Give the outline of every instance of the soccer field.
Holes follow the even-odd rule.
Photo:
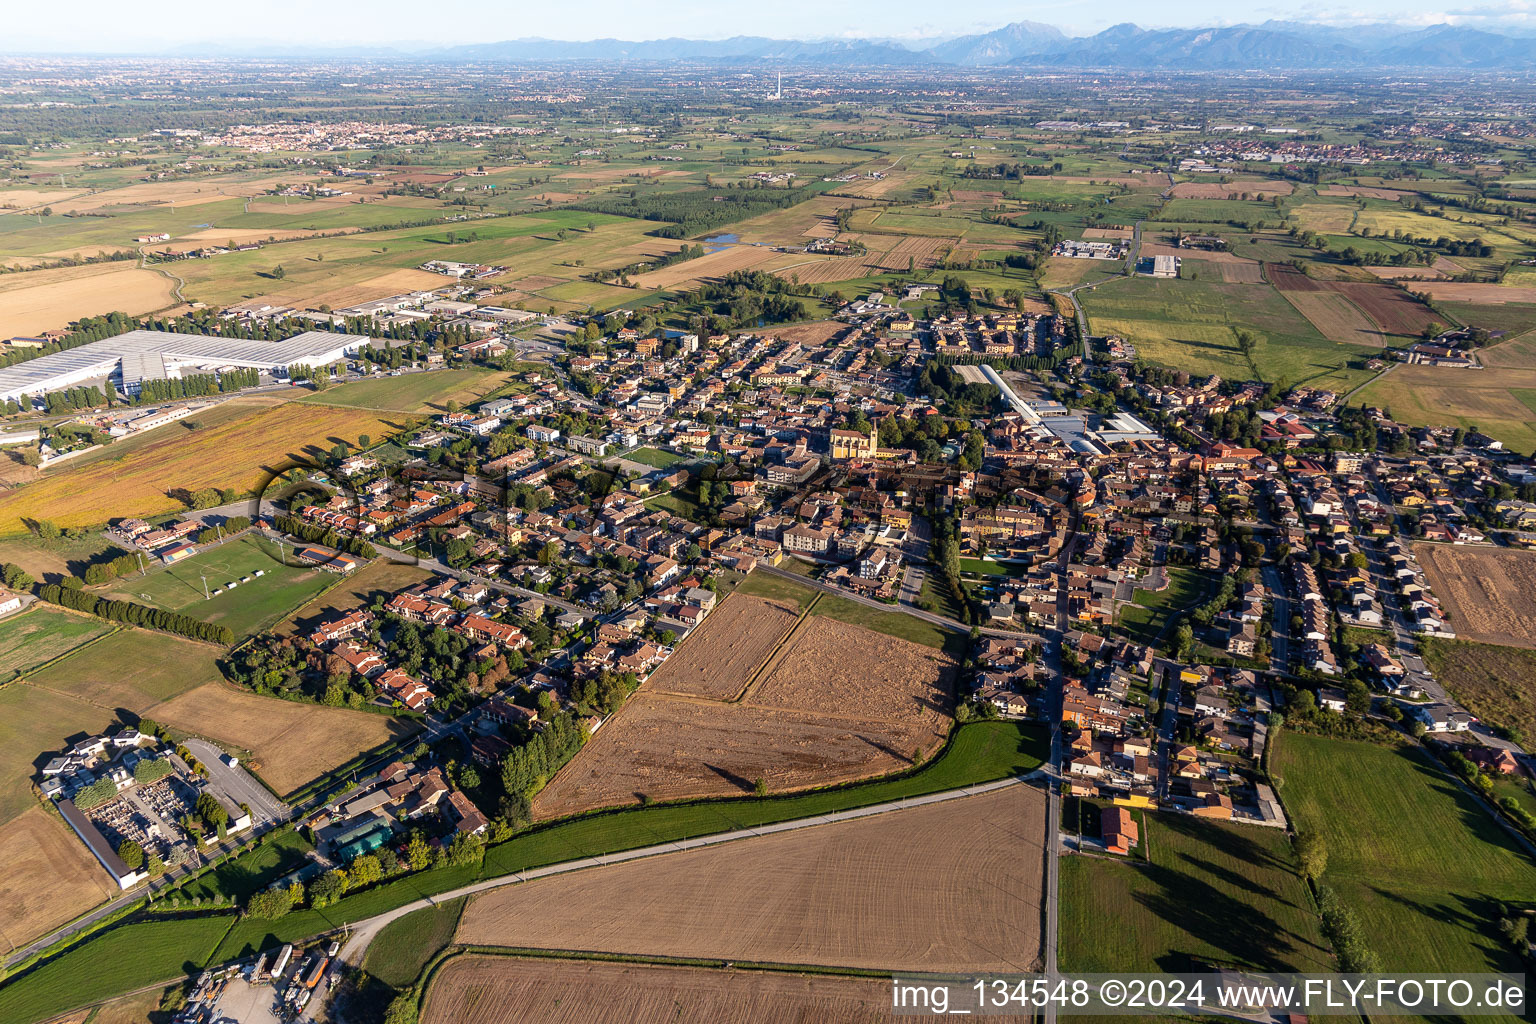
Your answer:
[[[240,635],[266,628],[334,582],[337,577],[318,569],[294,567],[291,548],[287,553],[289,565],[281,563],[276,545],[264,539],[248,536],[205,551],[169,566],[118,581],[111,596],[187,614],[207,621],[226,625]]]

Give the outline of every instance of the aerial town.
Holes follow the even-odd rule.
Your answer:
[[[1351,38],[1311,23],[1068,34],[1031,22],[927,43],[699,41],[515,41],[426,55],[308,57],[312,74],[241,57],[188,66],[43,53],[0,58],[0,697],[4,705],[0,1022],[448,1024],[461,1021],[849,1020],[1006,1010],[1017,1021],[1127,1011],[1022,994],[987,1007],[988,978],[1525,975],[1536,953],[1536,338],[1536,90],[1525,36],[1482,33],[1474,66],[1461,29],[1385,25]],[[1240,1020],[1302,1021],[1317,1008],[1293,1000],[1200,1011]]]

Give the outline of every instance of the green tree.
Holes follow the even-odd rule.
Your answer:
[[[130,839],[125,839],[118,847],[118,856],[130,870],[136,870],[144,865],[145,859],[145,852],[139,843]]]
[[[1321,878],[1326,868],[1328,853],[1325,841],[1316,833],[1297,833],[1294,842],[1295,848],[1303,876],[1315,883]]]
[[[347,874],[339,869],[333,869],[313,881],[308,888],[312,908],[320,909],[330,906],[343,896],[348,886]]]

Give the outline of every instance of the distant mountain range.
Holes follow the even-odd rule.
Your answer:
[[[431,49],[375,48],[285,48],[275,45],[179,47],[182,54],[407,57],[432,60],[527,61],[599,60],[817,63],[837,67],[947,65],[973,68],[994,66],[1171,70],[1305,70],[1416,69],[1523,70],[1536,68],[1536,38],[1447,25],[1416,30],[1383,23],[1346,28],[1274,20],[1257,25],[1149,30],[1125,23],[1087,37],[1070,37],[1055,27],[1023,20],[989,32],[955,38],[902,43],[883,39],[787,40],[748,36],[719,40],[672,38],[638,41],[603,39],[580,42],[532,38]]]

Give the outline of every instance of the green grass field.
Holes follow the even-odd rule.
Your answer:
[[[623,456],[625,459],[660,469],[665,469],[679,462],[686,461],[686,457],[651,447],[641,447]]]
[[[26,974],[23,979],[0,988],[0,1020],[23,1024],[47,1019],[71,1008],[159,983],[179,980],[208,964],[210,956],[228,930],[233,919],[225,915],[170,921],[153,921],[116,927]]]
[[[368,973],[396,989],[404,989],[414,984],[426,964],[451,941],[467,900],[462,897],[437,906],[415,911],[386,925],[370,944],[364,962],[364,968]]]
[[[1061,864],[1060,954],[1062,969],[1076,972],[1191,971],[1197,959],[1269,970],[1332,971],[1333,962],[1304,881],[1296,874],[1289,842],[1283,832],[1169,814],[1147,814],[1141,842],[1149,862],[1143,867],[1120,858],[1071,856]]]
[[[0,823],[8,821],[37,803],[30,789],[42,764],[83,734],[99,733],[116,719],[109,709],[18,681],[0,688]]]
[[[149,630],[132,628],[119,630],[27,676],[27,683],[110,709],[125,708],[140,713],[156,703],[220,677],[216,662],[220,648]]]
[[[1531,682],[1536,676],[1536,651],[1489,644],[1428,639],[1419,645],[1425,663],[1456,700],[1491,727],[1517,730],[1522,737],[1536,736],[1536,706],[1532,703]]]
[[[1161,591],[1134,590],[1134,604],[1125,606],[1121,610],[1118,626],[1133,641],[1143,644],[1152,644],[1162,631],[1177,614],[1194,608],[1215,593],[1218,581],[1214,573],[1191,569],[1171,568],[1167,570],[1169,585]]]
[[[293,940],[388,910],[425,896],[447,891],[481,877],[497,876],[549,864],[652,844],[804,817],[935,792],[1037,770],[1048,754],[1049,738],[1044,728],[1026,723],[992,721],[959,726],[943,752],[917,771],[900,777],[782,797],[736,799],[659,805],[584,816],[538,827],[487,851],[483,870],[447,868],[408,876],[370,891],[351,896],[322,911],[301,911],[276,921],[245,920],[236,925],[219,950],[219,959],[228,959]]]
[[[59,656],[94,638],[105,634],[114,628],[111,624],[91,616],[78,614],[38,602],[22,612],[0,621],[0,680],[5,680]]]
[[[439,370],[403,374],[398,377],[384,376],[335,386],[300,397],[299,402],[384,411],[405,412],[446,411],[445,402],[453,400],[467,407],[501,386],[507,375],[497,371],[472,368]]]
[[[1324,879],[1355,912],[1385,971],[1520,971],[1519,962],[1496,932],[1500,900],[1511,900],[1527,906],[1536,888],[1536,867],[1485,809],[1416,745],[1389,746],[1287,733],[1280,735],[1271,755],[1272,772],[1284,780],[1281,794],[1296,827],[1322,836],[1329,855]]]
[[[114,584],[113,596],[191,615],[205,621],[227,625],[239,636],[265,628],[306,602],[338,578],[324,571],[282,564],[276,546],[264,539],[248,536],[219,546],[202,550],[198,554],[140,577],[133,575]],[[209,593],[222,589],[222,593],[205,599],[204,576]],[[250,575],[250,582],[240,583],[240,579]],[[227,588],[231,582],[238,584],[234,589]]]
[[[225,897],[232,896],[242,901],[306,863],[306,855],[315,848],[298,832],[288,831],[237,857],[225,860],[214,869],[178,887],[177,891],[183,900],[218,896]]]
[[[1113,282],[1079,294],[1094,334],[1119,334],[1134,343],[1143,358],[1201,375],[1217,374],[1230,379],[1251,379],[1253,372],[1237,346],[1235,329],[1246,328],[1256,336],[1254,363],[1266,380],[1305,383],[1335,389],[1368,377],[1362,362],[1376,354],[1375,350],[1335,343],[1324,337],[1269,284],[1230,284],[1206,280],[1136,278]]]

